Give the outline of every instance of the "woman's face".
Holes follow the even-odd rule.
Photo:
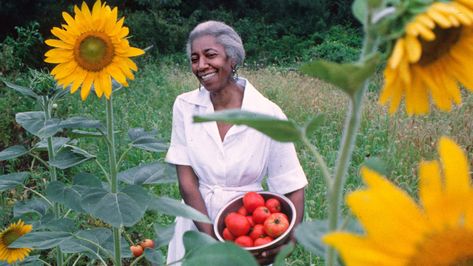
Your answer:
[[[223,46],[217,43],[215,37],[211,36],[201,36],[193,41],[191,45],[191,61],[192,71],[196,76],[200,82],[208,91],[213,92],[220,90],[229,84],[232,79],[232,61],[226,54]]]

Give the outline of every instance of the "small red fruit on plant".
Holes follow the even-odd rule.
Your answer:
[[[248,213],[247,209],[243,206],[239,208],[237,212],[238,213],[242,215],[247,216],[248,214]]]
[[[254,246],[259,246],[264,245],[273,241],[273,238],[272,238],[268,236],[267,236],[263,238],[259,238],[254,241]]]
[[[225,224],[228,229],[232,234],[232,235],[236,237],[240,236],[245,235],[249,232],[251,226],[246,216],[236,213],[230,213],[225,219]]]
[[[264,230],[264,226],[261,224],[256,224],[252,229],[250,232],[249,236],[254,240],[259,239],[257,238],[262,238],[266,236],[266,234]]]
[[[223,233],[223,238],[226,240],[233,241],[235,238],[228,229],[229,228],[224,228]]]
[[[281,211],[281,205],[279,201],[275,198],[270,198],[265,202],[265,206],[269,209],[271,213],[276,213]]]
[[[247,192],[243,197],[243,204],[249,213],[252,213],[256,208],[260,206],[264,206],[265,204],[264,198],[259,194],[256,192]]]
[[[138,257],[142,255],[143,253],[143,247],[139,245],[134,245],[130,246],[130,249],[133,255],[133,256]]]
[[[264,222],[271,214],[270,210],[267,207],[263,206],[258,206],[254,211],[252,215],[254,223],[257,224],[263,224]]]
[[[289,222],[286,215],[282,213],[273,213],[265,220],[264,225],[264,229],[267,235],[272,237],[275,238],[279,236],[285,232],[289,226]]]
[[[150,239],[144,239],[140,244],[141,247],[143,247],[143,249],[150,248],[150,249],[154,249],[155,245],[154,241]]]
[[[254,244],[254,242],[249,236],[243,235],[235,239],[235,243],[240,246],[243,247],[252,247]]]

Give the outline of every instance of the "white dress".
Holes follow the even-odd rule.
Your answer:
[[[202,88],[179,95],[174,102],[172,128],[171,144],[166,156],[166,162],[177,165],[188,165],[192,167],[199,180],[199,188],[208,210],[209,218],[213,221],[220,208],[233,198],[248,191],[262,191],[262,183],[265,176],[269,190],[277,193],[285,194],[307,186],[307,180],[299,161],[293,144],[278,142],[255,130],[246,126],[232,125],[222,142],[215,122],[199,123],[193,123],[193,116],[213,113],[214,109],[210,99],[210,94],[206,89]],[[280,108],[257,91],[247,80],[241,78],[237,81],[245,87],[241,109],[273,116],[282,119],[287,119]],[[197,230],[192,220],[177,216],[174,236],[169,245],[167,260],[168,264],[182,258],[185,252],[182,240],[183,233],[189,230]]]

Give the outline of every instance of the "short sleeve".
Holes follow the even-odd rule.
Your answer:
[[[178,99],[175,100],[173,107],[172,130],[170,147],[169,148],[166,155],[165,161],[172,164],[179,165],[190,165],[187,150],[187,143],[185,134],[184,113],[182,102]]]
[[[304,187],[308,184],[307,178],[299,161],[297,155],[294,144],[290,142],[280,142],[273,140],[271,140],[269,152],[267,175],[268,175],[267,182],[270,191],[273,191],[280,194],[286,194]],[[277,107],[277,112],[275,116],[281,119],[287,119],[283,112]]]

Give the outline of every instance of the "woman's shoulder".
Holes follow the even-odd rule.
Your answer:
[[[276,103],[269,99],[253,86],[250,82],[246,81],[245,91],[247,89],[247,95],[246,110],[261,113],[282,118],[286,117],[281,109]]]
[[[175,100],[175,104],[184,105],[194,106],[197,105],[206,106],[209,104],[208,102],[209,97],[205,95],[206,91],[203,89],[196,89],[191,91],[185,92],[177,96]]]

